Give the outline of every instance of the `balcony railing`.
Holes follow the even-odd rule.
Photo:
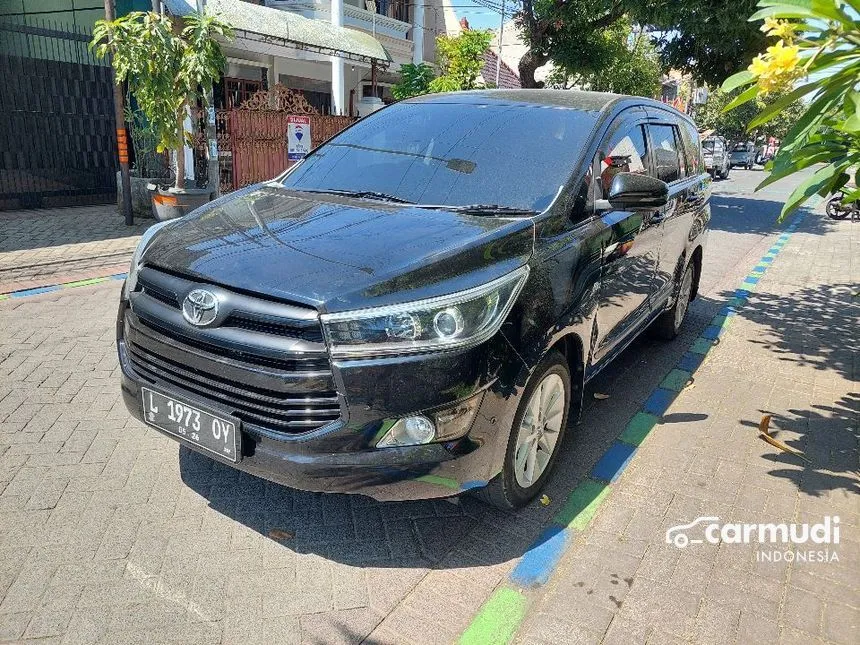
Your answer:
[[[411,28],[411,13],[409,0],[344,0],[344,25],[405,40]],[[312,19],[330,20],[331,0],[265,0],[265,4],[270,7],[293,12]]]

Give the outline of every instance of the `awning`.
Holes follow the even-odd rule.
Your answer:
[[[326,55],[332,55],[355,61],[370,63],[374,61],[386,66],[392,59],[380,42],[370,34],[349,28],[335,26],[326,21],[307,18],[298,14],[238,0],[207,0],[206,12],[220,15],[235,30],[237,39],[273,45],[282,45]],[[165,0],[165,4],[172,14],[180,16],[187,15],[195,10],[194,0]]]

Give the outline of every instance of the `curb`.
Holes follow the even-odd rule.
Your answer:
[[[569,545],[577,534],[587,529],[602,504],[609,496],[615,483],[633,458],[637,450],[704,361],[708,353],[718,345],[721,337],[725,334],[738,310],[745,306],[750,295],[805,216],[802,211],[791,223],[742,281],[732,297],[712,319],[628,423],[624,430],[596,462],[587,478],[572,490],[563,507],[553,518],[552,522],[521,557],[508,578],[497,587],[475,616],[458,641],[460,645],[500,645],[512,641],[525,618],[529,602],[524,590],[539,588],[548,582]]]
[[[0,301],[35,296],[62,290],[73,288],[93,285],[112,280],[125,280],[127,273],[122,273],[116,273],[104,276],[93,277],[67,282],[58,283],[39,286],[0,293]]]

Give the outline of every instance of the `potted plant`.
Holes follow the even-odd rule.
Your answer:
[[[112,21],[100,20],[96,22],[91,45],[102,58],[110,53],[117,83],[127,82],[129,93],[133,95],[155,137],[156,152],[174,151],[176,162],[175,182],[173,186],[152,185],[152,199],[156,218],[162,220],[182,216],[211,199],[212,189],[186,186],[184,146],[191,135],[183,128],[189,106],[198,102],[207,107],[207,90],[220,77],[226,67],[227,61],[218,39],[232,39],[232,28],[216,16],[203,13],[193,13],[185,17],[181,25],[169,16],[152,12],[132,12]]]

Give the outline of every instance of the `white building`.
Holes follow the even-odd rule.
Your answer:
[[[278,83],[302,92],[311,104],[323,113],[346,114],[357,114],[360,100],[372,95],[372,78],[376,67],[377,97],[389,97],[388,88],[398,80],[400,66],[405,63],[433,62],[435,58],[435,35],[444,32],[444,21],[440,12],[442,0],[244,0],[163,0],[167,10],[176,15],[184,15],[195,10],[197,2],[205,4],[207,10],[221,14],[236,30],[236,38],[224,48],[229,64],[222,83],[216,90],[215,103],[219,106],[236,106],[255,92]]]

